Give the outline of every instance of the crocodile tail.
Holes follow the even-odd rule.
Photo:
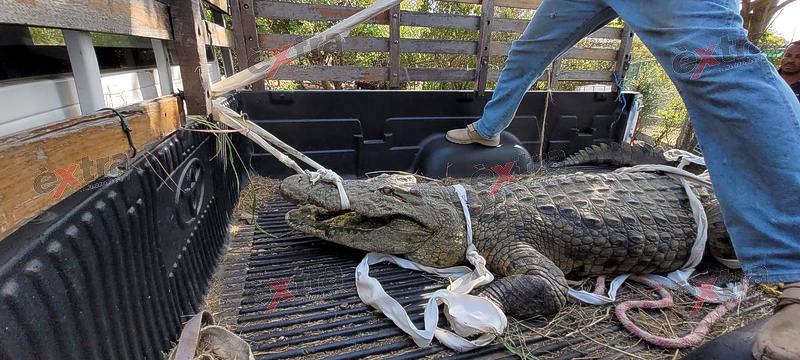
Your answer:
[[[552,163],[549,167],[558,168],[573,166],[592,165],[603,165],[615,167],[626,167],[644,164],[668,164],[669,162],[665,159],[663,154],[664,150],[658,147],[654,147],[649,145],[633,145],[625,143],[616,143],[606,144],[594,145],[576,153],[559,162]]]

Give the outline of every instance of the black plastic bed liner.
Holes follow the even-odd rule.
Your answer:
[[[255,226],[243,227],[231,242],[229,251],[216,278],[221,276],[220,313],[217,318],[250,343],[257,359],[310,358],[346,359],[368,357],[401,359],[430,358],[518,358],[499,343],[464,354],[453,353],[435,341],[429,348],[419,348],[383,315],[361,302],[355,290],[354,269],[363,257],[363,253],[296,232],[287,227],[284,218],[286,212],[296,206],[281,199],[273,199],[266,204],[257,221],[261,229]],[[607,348],[632,339],[617,322],[613,321],[578,332],[573,329],[558,329],[544,334],[526,330],[516,333],[517,345],[524,342],[527,356],[565,359],[589,356],[608,359],[627,358],[626,354]],[[421,328],[422,309],[432,291],[447,286],[440,279],[386,264],[371,266],[371,274],[380,280],[387,292],[405,306],[412,320]],[[546,319],[515,322],[515,329],[540,328],[547,323]],[[742,313],[763,309],[768,303],[751,299],[742,308]],[[648,350],[649,346],[642,342],[625,348],[632,353]],[[607,339],[608,343],[599,343],[594,339]]]

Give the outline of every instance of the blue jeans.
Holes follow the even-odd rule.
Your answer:
[[[476,126],[478,133],[485,137],[497,135],[510,124],[524,94],[552,61],[593,30],[619,16],[635,31],[667,71],[683,98],[705,156],[726,225],[745,272],[756,282],[800,282],[800,104],[772,65],[747,39],[736,0],[545,0],[520,38],[514,42],[492,98]]]

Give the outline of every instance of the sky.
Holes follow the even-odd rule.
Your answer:
[[[800,1],[796,1],[786,6],[774,19],[770,28],[789,41],[795,41],[800,40]]]

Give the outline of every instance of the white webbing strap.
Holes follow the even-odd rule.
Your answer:
[[[337,173],[332,170],[324,168],[322,168],[312,172],[308,172],[310,182],[313,184],[320,180],[332,183],[337,187],[338,194],[340,199],[341,210],[350,209],[350,204],[349,199],[347,195],[343,186],[343,180]]]
[[[681,290],[710,302],[722,303],[733,297],[740,296],[743,288],[739,283],[728,283],[724,289],[716,286],[704,285],[702,289],[689,283],[689,278],[702,259],[707,239],[708,220],[702,204],[688,183],[689,179],[710,185],[710,181],[682,169],[690,163],[705,165],[704,158],[676,148],[663,153],[668,161],[681,161],[677,168],[664,165],[639,165],[627,168],[618,169],[617,172],[664,172],[670,174],[679,179],[688,196],[693,215],[697,226],[697,234],[688,259],[681,270],[677,270],[668,274],[667,277],[651,274],[644,276],[659,283],[668,289]],[[580,290],[569,289],[567,294],[583,302],[596,305],[612,303],[616,301],[616,293],[631,274],[624,274],[613,279],[606,296]],[[733,261],[727,260],[723,265],[734,265]],[[716,296],[708,296],[712,291]]]
[[[216,119],[227,126],[238,131],[246,137],[252,140],[258,145],[267,151],[283,164],[300,174],[307,173],[312,183],[321,180],[335,184],[339,193],[341,210],[350,209],[350,203],[343,186],[342,179],[339,175],[332,170],[326,168],[284,142],[256,124],[246,119],[240,114],[224,105],[222,100],[213,100],[213,114]],[[305,171],[293,160],[281,151],[282,150],[300,160],[315,169],[315,171]]]
[[[467,242],[466,258],[475,267],[474,271],[464,266],[438,269],[418,264],[411,261],[390,255],[369,252],[356,269],[356,283],[358,294],[362,301],[382,312],[406,333],[410,335],[418,346],[425,347],[429,345],[434,337],[450,349],[461,352],[484,346],[492,342],[507,327],[507,319],[498,305],[485,298],[468,294],[475,288],[490,283],[494,278],[487,268],[485,259],[478,254],[472,241],[472,231],[465,189],[460,185],[453,185],[462,205],[466,222]],[[403,268],[422,271],[444,277],[458,277],[445,289],[441,289],[434,292],[426,305],[424,312],[424,329],[418,329],[410,319],[403,306],[386,293],[378,280],[369,276],[369,266],[381,262],[391,262]],[[437,327],[440,304],[445,304],[445,315],[453,331]],[[465,338],[480,335],[472,341]]]

